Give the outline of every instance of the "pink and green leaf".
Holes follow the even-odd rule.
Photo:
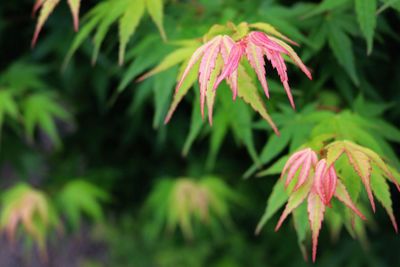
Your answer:
[[[278,129],[272,119],[268,113],[266,108],[258,93],[258,89],[252,82],[251,78],[242,66],[239,65],[238,70],[238,96],[244,100],[247,103],[266,120],[271,127],[278,136],[279,134]]]
[[[364,215],[359,211],[351,199],[348,192],[347,192],[346,188],[340,180],[338,178],[336,188],[334,195],[334,196],[349,208],[354,211],[354,213],[358,215],[361,219],[365,220],[366,219]]]
[[[303,72],[311,81],[312,79],[312,75],[310,71],[305,65],[297,54],[294,50],[294,49],[284,42],[276,38],[272,37],[269,38],[274,41],[281,46],[287,51],[289,56],[293,61]]]
[[[325,205],[329,205],[330,201],[334,194],[336,189],[337,179],[336,173],[334,168],[332,165],[328,170],[327,166],[326,161],[327,160],[323,159],[317,163],[314,179],[315,187],[316,191],[321,199]]]
[[[70,8],[73,19],[74,29],[76,31],[78,31],[79,27],[79,14],[80,4],[81,0],[68,0],[68,4]]]
[[[36,44],[39,34],[44,24],[54,9],[58,4],[60,0],[46,0],[42,2],[40,2],[39,7],[39,9],[41,5],[41,9],[39,17],[36,26],[33,38],[32,39],[32,47]]]
[[[287,203],[283,212],[275,228],[275,231],[279,230],[279,229],[284,221],[290,213],[300,205],[307,197],[310,192],[312,185],[312,181],[310,178],[305,184],[296,191],[292,192]]]
[[[285,187],[287,187],[291,182],[300,168],[304,163],[304,162],[307,158],[308,157],[308,153],[306,151],[303,155],[294,162],[293,163],[290,167],[290,169],[289,169],[285,184]]]
[[[213,88],[219,73],[220,73],[223,66],[223,61],[221,56],[218,56],[215,66],[215,68],[212,72],[209,80],[207,85],[206,94],[206,98],[208,113],[209,124],[212,125],[213,119],[213,108],[215,100],[216,92]]]
[[[250,64],[255,71],[260,82],[267,97],[268,99],[269,97],[269,93],[267,81],[266,79],[265,66],[264,56],[262,48],[261,48],[250,42],[249,41],[246,48],[246,52],[247,58]]]
[[[201,114],[204,118],[204,107],[206,96],[207,89],[208,85],[211,75],[215,68],[216,62],[220,49],[222,38],[221,36],[216,36],[212,41],[211,45],[205,50],[204,55],[201,61],[200,65],[199,74],[200,96]]]
[[[322,222],[324,218],[325,206],[323,202],[321,200],[317,193],[312,190],[309,195],[308,198],[308,209],[309,219],[312,235],[312,259],[314,263],[316,259],[319,233],[321,229],[322,225]]]
[[[400,185],[398,181],[395,178],[389,167],[378,154],[371,150],[371,149],[363,147],[353,143],[346,141],[347,144],[353,148],[358,150],[360,151],[369,157],[371,161],[375,163],[383,172],[396,186],[399,191],[400,191]]]
[[[335,143],[331,143],[327,148],[326,157],[327,166],[331,166],[332,165],[337,161],[344,152],[344,146],[343,142],[333,142]]]
[[[250,24],[250,27],[255,29],[263,31],[269,34],[273,35],[294,45],[299,46],[299,44],[284,35],[280,32],[274,27],[270,24],[266,23],[259,22],[261,23],[256,23]]]
[[[368,197],[370,201],[372,209],[375,213],[375,205],[373,196],[370,183],[371,183],[370,180],[372,168],[371,166],[370,159],[363,153],[359,151],[351,149],[346,149],[346,153],[348,157],[350,163],[353,167],[354,169],[360,177],[364,185],[367,192]]]
[[[197,79],[197,76],[199,68],[199,61],[192,66],[192,68],[186,74],[185,78],[180,85],[180,90],[176,91],[173,97],[173,99],[169,109],[166,117],[164,123],[168,123],[170,120],[177,107],[189,90],[193,85]],[[182,75],[179,76],[183,76],[183,73]]]
[[[177,93],[182,85],[186,78],[186,77],[200,58],[202,57],[204,53],[212,43],[212,40],[198,48],[193,54],[187,64],[185,69],[180,77],[180,78],[177,84],[175,91]]]

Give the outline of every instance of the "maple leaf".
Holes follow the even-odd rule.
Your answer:
[[[60,0],[36,0],[32,12],[33,17],[40,9],[40,14],[36,26],[33,38],[32,39],[32,47],[35,46],[40,32],[48,18],[58,4],[59,4]],[[68,0],[68,4],[73,18],[74,31],[78,31],[79,27],[79,14],[80,4],[81,0]]]
[[[373,151],[367,148],[358,145],[352,142],[346,140],[344,141],[337,141],[330,144],[326,147],[327,155],[327,164],[332,167],[336,161],[344,154],[346,154],[350,164],[361,179],[367,192],[368,197],[370,201],[371,206],[374,212],[376,209],[373,194],[371,187],[371,175],[373,163],[381,170],[385,176],[391,180],[396,186],[400,192],[400,186],[398,182],[397,182],[389,168],[379,155]]]
[[[245,54],[250,64],[255,71],[267,97],[269,98],[269,92],[267,82],[265,76],[265,65],[264,56],[266,56],[268,60],[277,71],[293,109],[295,106],[290,88],[287,73],[287,68],[284,60],[282,54],[289,55],[310,80],[312,76],[310,72],[290,46],[281,41],[277,42],[277,39],[269,36],[265,33],[257,31],[253,31],[237,42],[231,50],[228,60],[225,64],[224,69],[214,85],[215,90],[221,82],[228,77],[235,71],[237,70],[239,63],[243,55]]]
[[[222,179],[212,176],[207,176],[200,179],[195,179],[187,177],[178,178],[174,180],[170,179],[164,179],[159,182],[147,200],[147,207],[158,220],[154,220],[155,226],[160,230],[165,227],[169,231],[174,231],[177,227],[182,231],[183,235],[186,239],[192,239],[194,234],[194,224],[199,223],[207,226],[211,228],[220,223],[225,224],[230,224],[230,204],[242,202],[242,197],[232,190]],[[160,201],[163,203],[161,206]]]
[[[326,159],[322,159],[317,163],[317,155],[311,148],[307,148],[293,154],[288,160],[283,169],[281,177],[288,173],[286,182],[286,186],[290,184],[297,178],[294,189],[289,192],[289,198],[284,210],[276,226],[275,231],[279,230],[285,219],[307,199],[307,207],[310,226],[312,234],[312,258],[315,263],[318,244],[318,238],[322,225],[326,208],[330,206],[330,202],[333,196],[334,196],[362,219],[365,220],[365,216],[358,210],[349,195],[345,187],[337,177],[335,169],[333,165],[327,165]],[[301,166],[302,168],[299,174],[296,176]]]
[[[297,44],[279,32],[271,25],[264,23],[247,24],[245,21],[237,25],[229,22],[225,25],[215,25],[202,37],[203,43],[199,44],[199,39],[179,41],[175,43],[187,47],[176,50],[170,54],[157,66],[137,79],[140,81],[167,69],[183,61],[184,70],[179,73],[174,98],[164,123],[169,122],[177,106],[192,85],[196,74],[194,70],[198,68],[198,81],[200,85],[200,106],[202,118],[204,115],[204,105],[207,101],[209,121],[212,125],[212,109],[214,104],[215,94],[209,90],[215,91],[224,79],[232,92],[234,101],[238,95],[265,119],[278,136],[279,131],[269,115],[248,73],[242,58],[246,58],[261,84],[265,94],[269,99],[269,92],[265,69],[265,56],[277,70],[293,108],[294,104],[290,89],[286,70],[286,66],[283,56],[287,56],[311,79],[311,73],[304,64],[296,53],[285,41],[295,45]],[[195,46],[195,50],[189,58],[185,60],[185,53]],[[220,61],[224,62],[223,67],[219,66]],[[259,31],[249,31],[254,28]]]
[[[55,226],[60,227],[60,223],[45,194],[25,184],[18,184],[6,192],[2,197],[3,208],[1,212],[0,222],[1,230],[5,231],[11,241],[14,241],[16,236],[19,224],[21,225],[27,234],[37,242],[42,253],[45,257],[45,245],[46,231],[48,227]]]
[[[286,163],[282,171],[281,178],[288,172],[287,178],[285,183],[285,187],[287,187],[296,175],[297,171],[301,168],[301,171],[299,175],[298,180],[295,186],[294,191],[304,184],[306,180],[310,177],[310,172],[317,162],[317,156],[315,152],[310,148],[306,148],[297,152],[292,155]]]
[[[214,89],[214,84],[209,85],[210,78],[215,71],[218,73],[222,70],[216,67],[217,60],[219,56],[223,59],[225,63],[229,60],[228,55],[231,51],[235,49],[234,42],[231,37],[224,35],[218,35],[198,48],[193,54],[188,62],[186,67],[180,79],[177,84],[175,91],[178,93],[188,74],[198,61],[200,61],[199,74],[200,96],[201,114],[204,118],[204,106],[207,93],[207,88]],[[235,98],[237,92],[237,74],[233,70],[227,79]],[[212,123],[212,106],[208,106],[209,118],[210,125]]]

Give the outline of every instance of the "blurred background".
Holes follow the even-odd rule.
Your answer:
[[[364,0],[376,3],[373,23],[358,10],[354,0],[315,1],[267,0],[165,0],[163,4],[163,25],[168,41],[164,42],[157,24],[152,21],[151,9],[144,11],[135,32],[129,39],[123,64],[118,64],[119,10],[130,3],[139,10],[140,0],[81,1],[81,29],[75,34],[67,1],[61,0],[46,22],[35,47],[30,48],[37,18],[32,16],[33,0],[0,2],[0,245],[0,267],[46,266],[65,267],[153,267],[334,266],[400,266],[400,241],[383,209],[379,207],[363,238],[354,238],[344,230],[331,230],[324,224],[320,237],[317,263],[313,264],[304,259],[293,224],[290,220],[277,232],[273,232],[279,215],[274,215],[258,236],[254,233],[278,175],[258,177],[258,172],[269,167],[281,156],[296,150],[305,140],[317,122],[302,119],[321,110],[338,113],[348,110],[369,121],[378,120],[386,124],[375,123],[362,137],[369,133],[380,146],[395,168],[399,169],[400,115],[400,1]],[[291,111],[276,74],[267,66],[273,97],[265,103],[280,129],[289,129],[279,138],[274,135],[267,123],[241,102],[220,108],[212,128],[200,116],[197,89],[188,93],[167,125],[163,123],[171,102],[179,67],[174,67],[141,82],[136,79],[155,66],[183,40],[202,37],[214,23],[268,22],[300,44],[296,50],[313,72],[314,80],[310,81],[292,66],[288,67],[297,107],[297,111]],[[391,187],[394,214],[400,219],[399,193]],[[232,98],[222,90],[220,98]],[[306,253],[310,253],[310,241]]]

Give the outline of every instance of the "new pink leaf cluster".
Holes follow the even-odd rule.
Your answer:
[[[324,216],[326,206],[330,206],[330,202],[333,196],[334,196],[343,203],[362,219],[365,220],[365,216],[359,211],[351,199],[345,187],[337,177],[334,165],[328,166],[325,159],[318,160],[317,155],[312,149],[307,148],[293,154],[289,159],[283,169],[281,178],[287,174],[285,185],[288,186],[297,177],[296,183],[291,193],[287,204],[277,224],[275,230],[279,230],[283,222],[292,211],[298,207],[301,203],[307,199],[307,207],[310,226],[312,234],[312,258],[315,262],[317,252],[318,238]]]
[[[195,64],[200,60],[199,76],[198,78],[200,87],[200,91],[201,113],[204,117],[204,107],[205,101],[208,82],[209,82],[211,75],[215,68],[216,62],[219,56],[221,56],[225,63],[227,62],[229,53],[234,45],[234,41],[230,37],[226,35],[220,35],[215,37],[211,40],[207,42],[196,50],[193,54],[188,63],[186,68],[183,73],[176,87],[176,93],[182,85],[185,79]],[[227,78],[228,82],[232,89],[234,96],[236,96],[237,90],[237,72],[232,71],[231,75]],[[210,122],[211,124],[211,117]]]
[[[257,75],[257,76],[268,99],[270,97],[266,76],[264,56],[277,71],[293,109],[295,106],[289,84],[286,65],[284,60],[283,55],[287,55],[294,60],[292,61],[312,80],[310,72],[297,55],[287,44],[262,32],[253,31],[241,39],[235,42],[232,38],[226,35],[219,35],[204,44],[195,51],[189,61],[176,87],[177,92],[182,85],[190,71],[199,60],[200,62],[199,74],[198,79],[200,87],[201,111],[202,116],[204,116],[204,107],[207,89],[209,85],[210,78],[214,70],[219,72],[215,83],[211,85],[213,90],[216,90],[220,83],[225,79],[232,91],[234,100],[238,93],[238,69],[241,59],[245,56]],[[224,64],[222,69],[216,70],[215,66],[220,55]],[[209,119],[211,124],[212,119],[211,116]]]

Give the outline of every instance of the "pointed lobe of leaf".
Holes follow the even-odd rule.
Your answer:
[[[79,27],[79,14],[80,4],[81,0],[68,0],[68,4],[70,8],[73,19],[74,29],[76,31],[78,31]]]
[[[40,32],[44,24],[48,18],[51,13],[52,13],[54,9],[58,4],[60,0],[44,0],[46,1],[41,3],[42,7],[40,13],[36,26],[33,38],[32,39],[32,47],[35,46],[36,43]]]
[[[119,64],[122,65],[124,60],[125,50],[129,40],[134,33],[144,13],[145,9],[145,4],[143,0],[139,0],[137,1],[131,1],[127,6],[122,16],[119,20]]]
[[[316,192],[312,191],[311,192],[308,197],[308,209],[309,219],[312,235],[312,259],[314,263],[316,259],[319,233],[321,229],[322,225],[322,222],[324,218],[325,206]]]
[[[278,231],[282,224],[289,214],[301,204],[306,198],[309,194],[312,186],[312,180],[310,179],[301,187],[296,191],[291,193],[291,194],[283,212],[275,228],[275,231]]]
[[[269,24],[265,23],[254,23],[249,25],[251,26],[249,27],[266,32],[268,34],[269,34],[273,35],[294,45],[299,46],[299,44],[295,42],[277,30],[276,28]]]
[[[250,64],[255,71],[260,82],[267,97],[268,99],[269,97],[269,92],[267,82],[265,75],[266,75],[265,70],[265,64],[263,52],[261,48],[250,42],[247,45],[246,49],[246,53],[247,59],[248,59]]]
[[[245,43],[239,41],[232,47],[228,57],[227,62],[226,62],[222,72],[218,78],[214,86],[214,91],[222,81],[223,80],[232,75],[238,68],[240,60],[245,51]]]
[[[221,41],[222,41],[221,36],[217,36],[217,37],[212,40],[214,40],[212,44],[210,46],[205,52],[200,64],[199,74],[200,96],[201,114],[203,118],[204,116],[204,106],[206,95],[208,82],[209,82],[211,75],[215,67],[218,54],[219,54]]]
[[[350,163],[353,167],[354,169],[360,177],[364,185],[373,210],[375,213],[375,205],[373,196],[370,184],[371,170],[371,166],[369,158],[364,154],[361,152],[347,149],[346,152],[347,155]]]
[[[163,39],[164,40],[168,39],[167,38],[163,25],[163,0],[145,0],[148,13],[156,25]]]
[[[346,188],[340,180],[338,178],[336,188],[334,195],[334,196],[347,206],[349,208],[355,212],[360,218],[364,220],[366,219],[364,215],[359,211],[351,199],[346,189]]]
[[[396,232],[397,233],[398,232],[398,228],[395,216],[394,215],[393,211],[389,185],[385,179],[378,170],[374,170],[371,179],[371,186],[374,194],[378,200],[382,205],[385,209],[389,217]]]
[[[312,75],[310,71],[303,62],[294,50],[294,49],[284,42],[276,38],[272,37],[269,38],[273,41],[274,41],[281,46],[286,50],[288,55],[293,61],[303,72],[311,81],[312,79]]]

